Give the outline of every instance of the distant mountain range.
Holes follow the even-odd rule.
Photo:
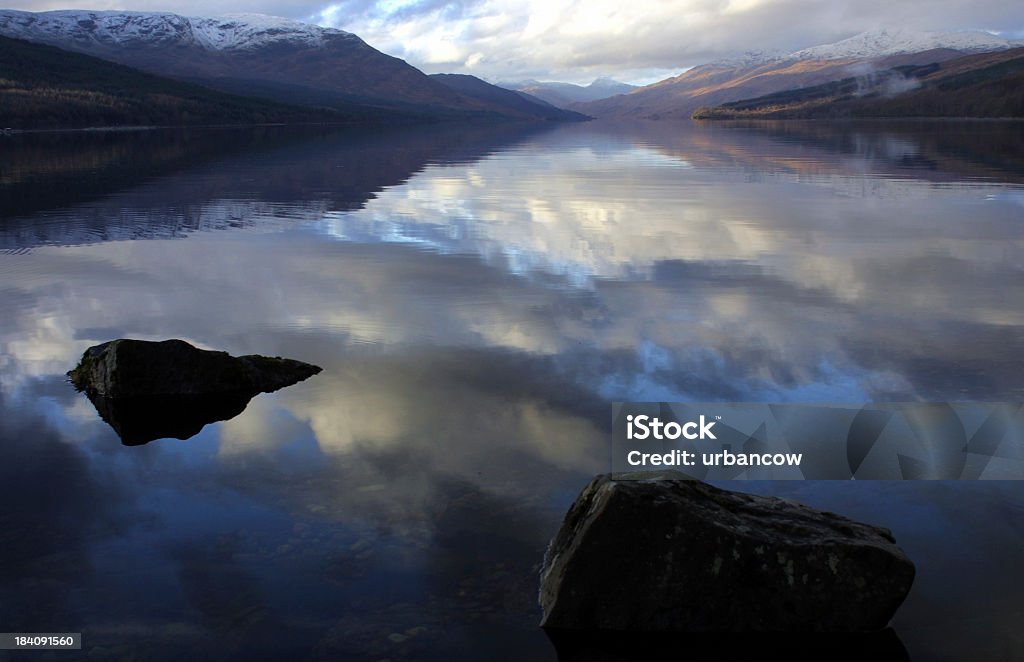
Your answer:
[[[220,91],[296,105],[330,108],[350,113],[354,109],[377,109],[435,118],[474,116],[553,120],[582,119],[581,115],[553,109],[548,103],[511,93],[481,81],[470,91],[430,77],[400,59],[382,54],[351,33],[262,15],[234,15],[216,18],[195,18],[166,13],[70,10],[36,13],[2,10],[0,14],[0,35],[97,57],[153,74],[189,82]]]
[[[1024,117],[1024,47],[995,52],[970,55],[925,65],[911,65],[864,72],[860,75],[821,85],[780,92],[752,99],[728,103],[717,107],[697,109],[694,119],[817,119],[883,117],[984,117],[997,118]]]
[[[687,119],[699,108],[712,107],[780,92],[830,83],[872,71],[940,63],[969,54],[1010,49],[1020,44],[983,32],[934,33],[905,30],[880,30],[864,33],[836,43],[802,50],[783,55],[776,53],[755,53],[737,59],[721,61],[695,67],[678,76],[624,94],[593,102],[573,104],[568,107],[595,117],[666,119],[670,118]]]
[[[565,121],[579,121],[590,119],[583,114],[561,108],[530,94],[507,89],[488,83],[474,76],[462,74],[434,74],[429,76],[465,98],[479,101],[482,108],[501,108],[507,113],[521,113],[524,118]]]
[[[427,75],[404,61],[377,51],[353,33],[248,13],[206,19],[166,13],[70,10],[35,13],[0,9],[0,36],[60,49],[68,56],[5,44],[9,57],[29,59],[0,73],[0,126],[64,125],[73,114],[76,126],[86,121],[129,122],[249,122],[256,118],[337,117],[344,121],[478,118],[553,121],[574,121],[593,117],[667,119],[688,119],[697,109],[716,109],[739,101],[762,100],[735,111],[764,113],[762,106],[782,102],[772,95],[802,91],[785,97],[792,113],[802,114],[813,106],[822,116],[830,114],[820,108],[843,101],[845,112],[884,113],[897,108],[887,98],[919,86],[938,89],[945,85],[928,66],[940,66],[972,54],[1006,51],[1022,44],[984,32],[929,33],[898,29],[870,31],[839,42],[788,53],[758,52],[695,67],[678,76],[638,88],[603,77],[586,86],[529,80],[500,86],[463,74]],[[848,101],[850,86],[878,71],[888,87],[874,91],[887,99],[872,110]],[[997,95],[1013,96],[1014,73],[1001,66],[1010,79],[985,78],[985,87],[974,90],[992,99],[987,112],[1012,112],[1013,103],[998,103]],[[918,114],[948,115],[954,108],[941,94],[918,92],[913,103]],[[117,74],[107,67],[88,65],[77,54],[84,54],[147,73],[151,78]],[[259,107],[240,100],[240,96],[259,99]],[[101,111],[104,104],[120,109],[116,112]],[[964,113],[980,106],[960,105]],[[119,75],[123,83],[117,88],[111,85]],[[942,101],[944,110],[927,106]],[[180,86],[188,82],[206,90]],[[210,97],[210,89],[227,94]],[[912,81],[898,90],[901,79]]]
[[[574,104],[595,101],[621,94],[625,94],[638,88],[609,78],[603,77],[595,80],[586,86],[557,82],[541,82],[534,80],[530,80],[515,82],[498,82],[499,86],[531,95],[560,108],[568,108]]]

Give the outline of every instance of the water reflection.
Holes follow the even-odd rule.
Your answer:
[[[0,403],[0,444],[25,471],[3,464],[5,516],[21,538],[0,551],[0,619],[27,630],[82,630],[110,655],[189,655],[215,644],[239,660],[256,656],[445,659],[472,650],[485,659],[552,659],[556,653],[536,626],[536,572],[544,547],[578,488],[607,465],[608,402],[613,399],[850,401],[897,399],[1020,400],[1024,351],[1020,209],[1019,126],[992,124],[925,130],[922,125],[700,127],[654,124],[610,128],[592,123],[550,131],[457,129],[363,135],[325,132],[169,139],[172,157],[140,158],[160,133],[19,148],[35,155],[1,190],[20,201],[0,218]],[[1024,651],[1014,626],[1022,598],[1005,573],[1020,545],[1021,491],[1016,484],[817,484],[755,486],[892,528],[919,567],[918,581],[895,626],[914,659],[962,653],[987,640],[988,650]],[[325,367],[317,380],[254,399],[236,419],[206,426],[190,443],[126,448],[62,378],[86,347],[111,337],[180,338],[233,353],[289,356]],[[64,561],[85,571],[74,575],[51,558],[59,540],[38,527],[37,513],[68,524]],[[45,205],[36,194],[68,180],[81,185]],[[48,468],[69,479],[42,493]],[[52,592],[23,592],[25,581],[44,583]]]
[[[88,397],[99,415],[119,436],[123,444],[131,446],[144,444],[158,439],[169,438],[186,440],[196,435],[208,424],[220,421],[228,421],[244,411],[252,396],[245,394],[210,394],[199,396],[166,396],[124,399],[114,399],[89,392]]]
[[[0,619],[12,629],[30,631],[40,622],[53,623],[55,627],[70,627],[81,621],[82,612],[74,597],[95,573],[91,551],[97,543],[119,534],[132,525],[131,510],[132,495],[122,490],[119,480],[103,467],[94,467],[86,453],[65,443],[58,432],[50,427],[42,416],[29,414],[12,406],[6,396],[0,392],[0,437],[4,459],[0,464],[0,503],[4,504],[0,517],[0,557]]]
[[[910,659],[897,634],[890,628],[883,631],[863,634],[839,634],[761,633],[745,636],[741,632],[718,635],[702,633],[634,633],[610,631],[547,631],[557,651],[559,662],[627,662],[640,659],[651,662],[680,660],[683,655],[688,659],[710,660],[717,659],[759,659],[767,657],[797,662],[827,659],[858,660],[881,659],[902,662]]]
[[[315,219],[325,210],[355,210],[382,189],[399,184],[429,164],[456,164],[473,160],[543,130],[535,125],[510,124],[494,127],[472,125],[431,129],[330,129],[326,128],[198,129],[86,134],[24,135],[6,140],[0,156],[0,193],[6,203],[0,209],[0,249],[16,250],[46,244],[69,245],[115,240],[181,237],[192,231],[245,227],[258,223]]]
[[[731,159],[755,162],[759,170],[801,172],[805,174],[850,174],[861,172],[878,177],[901,177],[962,186],[971,182],[1004,182],[1021,183],[1024,179],[1024,126],[1019,122],[978,121],[962,122],[912,120],[908,121],[792,122],[730,122],[711,127],[703,136],[717,138],[723,133],[745,134],[748,148],[724,150]],[[653,146],[670,152],[679,148],[678,132],[675,136],[656,123],[632,124],[631,133]],[[784,154],[766,159],[762,155],[778,150],[769,147],[766,151],[761,145],[785,145]]]

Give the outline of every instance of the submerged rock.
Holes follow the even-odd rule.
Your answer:
[[[86,393],[103,419],[114,428],[125,444],[134,445],[165,437],[185,439],[195,435],[208,423],[232,418],[243,411],[251,398],[260,393],[277,391],[321,372],[321,367],[290,359],[252,355],[233,357],[224,352],[199,349],[182,340],[168,340],[159,342],[119,339],[89,348],[83,355],[77,367],[67,374],[77,389]]]
[[[576,499],[548,550],[542,571],[540,597],[544,627],[600,630],[716,632],[866,632],[884,628],[907,595],[916,571],[889,531],[781,499],[726,491],[699,481],[613,481],[606,475],[595,478]]]

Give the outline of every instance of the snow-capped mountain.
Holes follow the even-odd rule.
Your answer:
[[[249,14],[206,18],[188,17],[170,13],[68,10],[36,13],[0,9],[0,36],[16,38],[95,56],[155,74],[177,78],[234,93],[304,105],[335,106],[348,103],[399,104],[464,109],[467,101],[404,61],[379,52],[354,34],[275,17]]]
[[[751,50],[739,55],[717,60],[707,65],[719,68],[735,68],[754,67],[783,61],[800,60],[832,60],[847,59],[868,60],[898,55],[920,53],[937,49],[955,50],[964,54],[997,51],[1024,45],[1024,42],[1010,40],[984,31],[938,32],[919,31],[901,28],[887,28],[864,32],[838,42],[811,47],[788,53],[780,50]]]
[[[710,65],[718,67],[741,68],[757,66],[786,59],[793,56],[788,55],[785,51],[777,50],[751,50],[735,56],[714,61]]]
[[[752,51],[739,56],[694,67],[677,76],[635,90],[627,94],[593,102],[573,105],[573,109],[595,117],[689,118],[695,109],[763,96],[786,90],[820,85],[852,76],[862,66],[881,69],[898,66],[930,64],[970,54],[1004,50],[1024,45],[986,32],[927,32],[898,28],[869,31],[835,43],[803,49],[788,54],[772,51]]]
[[[157,46],[197,46],[209,50],[256,49],[277,43],[321,47],[328,37],[358,39],[355,35],[340,30],[324,28],[283,18],[253,14],[234,14],[211,18],[187,17],[169,13],[67,10],[36,13],[0,9],[0,35],[61,46],[70,40],[80,47],[90,43],[107,47]]]
[[[894,55],[923,52],[935,49],[949,49],[966,53],[987,52],[1011,48],[1022,44],[983,31],[945,32],[927,32],[896,28],[868,31],[835,43],[812,47],[794,52],[788,57],[801,60],[828,60],[848,58],[863,59],[879,58]]]
[[[400,59],[379,52],[351,33],[276,17],[253,14],[238,14],[215,17],[189,17],[170,13],[70,10],[35,13],[0,9],[0,35],[90,55],[163,76],[175,78],[236,94],[272,99],[295,105],[340,108],[380,108],[438,116],[484,113],[524,119],[581,119],[581,115],[559,111],[544,104],[478,81],[479,85],[461,86],[448,79],[433,79]]]

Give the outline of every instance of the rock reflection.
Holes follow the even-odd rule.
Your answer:
[[[126,398],[112,398],[90,393],[88,397],[103,420],[111,426],[126,446],[142,445],[158,439],[167,438],[186,440],[195,436],[208,424],[231,419],[244,411],[252,396],[244,394],[211,394],[199,396],[175,395]]]
[[[251,398],[261,393],[270,393],[295,384],[321,372],[320,367],[291,359],[256,355],[233,357],[225,352],[200,349],[178,339],[155,342],[130,339],[118,339],[87,348],[76,368],[67,373],[77,390],[85,392],[101,416],[118,434],[125,445],[138,445],[167,436],[185,440],[197,434],[206,424],[232,418],[243,411]]]

